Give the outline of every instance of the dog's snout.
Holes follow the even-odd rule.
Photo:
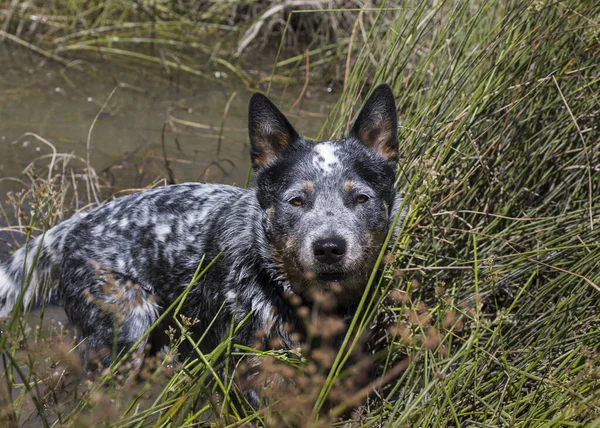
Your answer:
[[[340,261],[343,258],[346,251],[346,241],[339,237],[329,237],[331,238],[320,239],[314,242],[313,247],[313,252],[316,259],[320,262],[328,264],[333,264]]]

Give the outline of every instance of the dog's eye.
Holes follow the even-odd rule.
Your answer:
[[[363,194],[359,194],[356,198],[356,202],[360,204],[365,203],[369,198],[368,196]]]
[[[305,203],[304,202],[301,197],[294,197],[288,201],[291,205],[297,206],[301,206]]]

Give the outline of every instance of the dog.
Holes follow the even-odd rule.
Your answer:
[[[220,184],[187,183],[161,187],[122,197],[62,222],[19,250],[0,268],[0,317],[7,317],[19,301],[25,307],[39,299],[45,286],[50,283],[71,322],[85,339],[84,350],[98,354],[106,367],[112,355],[100,351],[115,348],[122,353],[137,344],[137,351],[163,346],[153,335],[140,340],[161,314],[187,289],[201,263],[212,266],[190,288],[179,312],[196,321],[191,328],[203,352],[211,352],[228,334],[233,319],[237,326],[233,343],[254,347],[260,330],[265,349],[274,337],[286,350],[298,345],[288,326],[300,324],[289,297],[294,296],[309,304],[313,291],[334,290],[338,299],[338,314],[352,314],[358,304],[392,224],[401,225],[407,209],[394,185],[398,163],[397,115],[393,94],[388,85],[379,85],[372,93],[347,136],[340,140],[309,141],[298,134],[287,119],[265,95],[255,93],[249,102],[249,137],[256,188],[246,189]]]

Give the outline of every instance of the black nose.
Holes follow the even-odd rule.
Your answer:
[[[320,262],[328,264],[334,264],[342,259],[346,250],[346,241],[339,237],[329,237],[331,238],[320,239],[314,242],[313,247],[313,252],[316,259]]]

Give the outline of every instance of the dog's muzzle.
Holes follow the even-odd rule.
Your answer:
[[[317,240],[313,244],[313,253],[317,261],[329,265],[333,265],[343,260],[346,250],[346,241],[342,238],[338,236],[331,237]]]
[[[318,264],[321,268],[316,271],[316,280],[324,282],[337,282],[342,281],[345,277],[342,267],[343,260],[346,254],[347,246],[346,240],[338,236],[332,236],[316,240],[312,245],[313,255]]]

